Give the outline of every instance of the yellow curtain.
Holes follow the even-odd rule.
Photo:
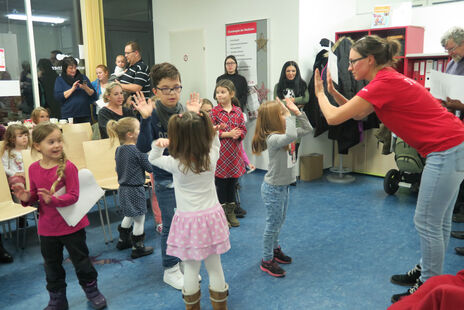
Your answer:
[[[105,36],[104,28],[103,5],[102,0],[80,0],[81,6],[82,25],[85,55],[85,62],[86,74],[89,78],[92,81],[96,79],[95,69],[98,64],[106,64],[106,59]]]

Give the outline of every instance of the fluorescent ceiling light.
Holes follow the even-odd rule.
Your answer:
[[[59,17],[41,16],[32,16],[32,20],[36,22],[50,23],[57,24],[63,23],[66,19],[64,18]],[[8,14],[6,15],[9,19],[18,20],[25,20],[27,19],[26,15],[22,14]]]

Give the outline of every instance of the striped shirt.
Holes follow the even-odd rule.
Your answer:
[[[128,68],[124,74],[119,78],[120,83],[125,84],[136,84],[142,86],[142,91],[145,97],[148,98],[151,96],[151,89],[150,84],[149,69],[147,65],[141,60],[136,63]]]

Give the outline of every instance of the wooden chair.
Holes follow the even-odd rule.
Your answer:
[[[63,130],[64,146],[64,151],[68,159],[75,164],[78,169],[86,168],[85,156],[84,155],[83,142],[91,140],[91,136],[88,135],[88,132],[82,131],[67,131]]]
[[[83,146],[85,158],[86,168],[90,170],[94,176],[99,186],[106,191],[112,191],[114,200],[116,205],[116,201],[115,192],[119,189],[118,179],[116,171],[115,153],[117,146],[116,144],[111,147],[110,139],[104,139],[100,140],[84,141]],[[106,199],[104,194],[103,199],[110,238],[113,242],[113,236],[112,236],[107,204]]]
[[[37,152],[38,151],[31,152],[31,150],[23,150],[21,151],[22,155],[26,182],[26,189],[28,189],[29,191],[30,185],[29,172],[29,168],[31,164],[41,159],[42,159],[42,157],[41,153]]]
[[[17,247],[19,247],[19,231],[23,229],[23,247],[25,246],[26,240],[26,228],[19,228],[19,218],[23,216],[28,214],[33,213],[35,221],[37,228],[37,217],[36,213],[37,209],[33,207],[24,207],[20,204],[16,203],[13,201],[10,189],[4,168],[2,163],[0,161],[0,222],[9,221],[13,219],[17,219],[16,220]]]
[[[61,127],[64,135],[65,134],[72,132],[74,133],[78,132],[82,132],[87,133],[88,137],[88,140],[91,140],[92,135],[92,131],[91,124],[89,123],[83,123],[73,124],[65,123],[67,124],[62,124]]]

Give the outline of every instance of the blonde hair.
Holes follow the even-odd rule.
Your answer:
[[[266,139],[269,135],[277,133],[281,134],[285,133],[285,126],[282,121],[282,117],[283,109],[280,103],[276,101],[267,101],[260,106],[258,110],[258,115],[257,119],[255,132],[252,141],[252,152],[259,155],[262,152],[267,149]]]
[[[120,144],[124,144],[128,135],[126,134],[135,132],[136,127],[137,119],[133,117],[124,117],[117,121],[113,120],[109,120],[106,126],[107,132],[110,139],[111,145],[114,145],[114,140],[118,139]]]
[[[3,155],[7,150],[8,154],[8,158],[13,158],[11,154],[11,150],[15,148],[17,146],[15,144],[17,132],[19,132],[19,134],[26,134],[28,137],[28,147],[31,144],[29,131],[27,127],[21,124],[13,124],[8,126],[6,130],[3,138],[4,142],[2,147],[1,150],[1,155]]]
[[[115,61],[116,63],[118,59],[118,58],[122,58],[125,64],[126,62],[127,64],[127,61],[124,55],[120,54],[116,56]]]
[[[201,108],[203,111],[203,107],[208,105],[212,108],[211,109],[214,107],[212,102],[209,100],[205,98],[201,99]]]
[[[117,87],[121,87],[120,83],[116,82],[113,82],[108,85],[107,86],[104,93],[103,97],[103,101],[106,103],[110,101],[107,98],[111,93],[114,88]]]
[[[171,116],[168,124],[169,154],[180,162],[179,167],[184,174],[189,170],[196,174],[210,170],[211,164],[209,155],[214,137],[215,131],[208,113],[203,110],[198,112],[188,112]]]
[[[55,124],[44,122],[39,124],[33,129],[32,136],[32,142],[34,145],[42,142],[49,135],[56,130],[61,133],[60,128]],[[66,166],[67,158],[63,150],[60,158],[58,166],[56,173],[58,177],[51,186],[50,191],[51,194],[54,194],[57,185],[65,176],[65,170]]]
[[[47,108],[41,107],[37,107],[31,112],[31,116],[30,117],[34,124],[39,124],[39,119],[41,111],[42,112],[46,112],[50,117],[50,113]]]

